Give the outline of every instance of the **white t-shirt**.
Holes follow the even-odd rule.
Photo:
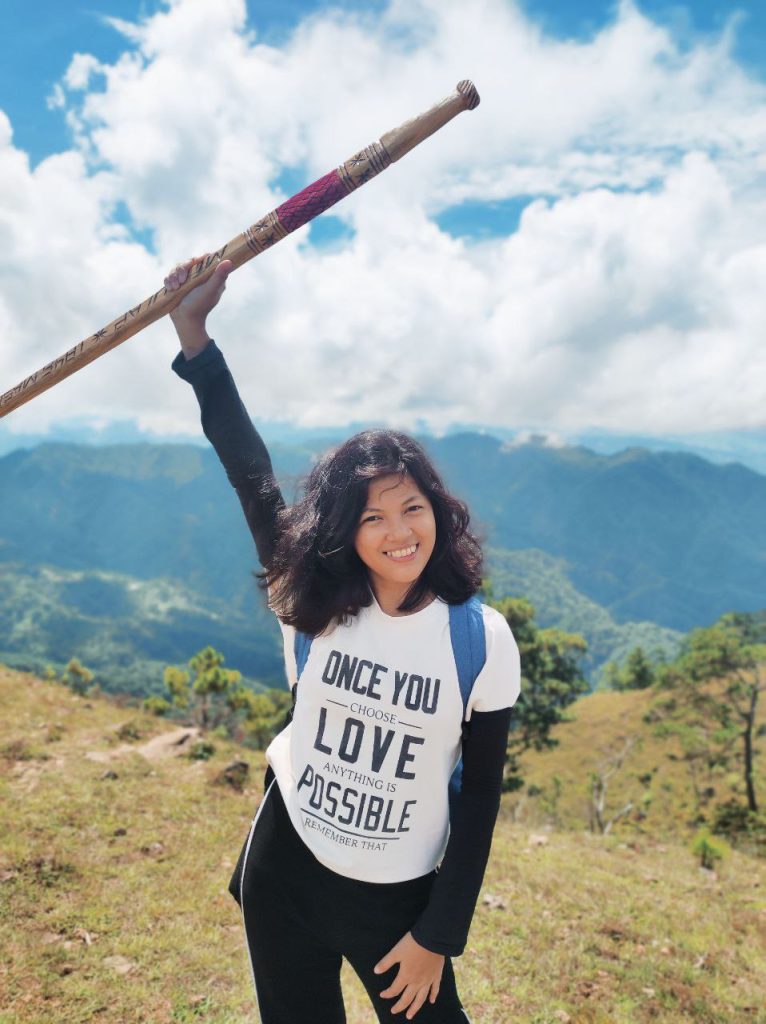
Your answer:
[[[441,861],[449,834],[448,783],[460,755],[463,708],[450,634],[448,605],[438,599],[414,614],[396,617],[385,614],[375,600],[348,623],[314,639],[298,687],[293,722],[274,739],[266,752],[294,827],[317,859],[335,872],[358,880],[381,883],[403,881],[429,873]],[[520,688],[519,652],[506,620],[495,609],[483,604],[487,654],[485,664],[474,684],[466,714],[504,709],[515,704]],[[289,685],[296,681],[293,628],[282,626]]]

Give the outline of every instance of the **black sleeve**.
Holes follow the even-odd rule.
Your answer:
[[[458,956],[463,952],[489,855],[493,831],[499,807],[511,708],[488,712],[474,712],[464,730],[462,788],[452,815],[449,838],[443,859],[432,888],[428,905],[410,931],[419,944],[432,951],[447,956]]]
[[[261,564],[267,568],[271,561],[277,537],[277,514],[284,504],[265,444],[253,425],[241,400],[223,355],[214,342],[210,342],[201,353],[188,361],[180,351],[171,367],[181,378],[191,383],[200,406],[203,431],[213,446],[242,505],[248,526],[254,539]]]

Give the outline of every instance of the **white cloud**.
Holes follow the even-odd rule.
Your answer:
[[[90,85],[94,76],[105,70],[103,66],[93,55],[77,53],[73,57],[65,74],[63,80],[67,89],[74,91],[87,89]]]
[[[317,424],[376,419],[409,426],[424,419],[439,429],[454,420],[563,432],[593,426],[625,431],[687,431],[752,427],[766,423],[763,290],[766,254],[762,240],[766,89],[731,59],[729,35],[684,46],[625,2],[613,22],[585,43],[548,38],[509,0],[474,0],[469,10],[456,0],[393,0],[381,15],[325,12],[304,21],[282,47],[264,45],[246,22],[242,0],[180,0],[139,24],[112,22],[125,38],[125,53],[111,65],[78,53],[55,92],[72,125],[76,146],[31,168],[0,122],[0,315],[4,341],[0,371],[9,386],[155,289],[167,268],[184,255],[218,246],[286,197],[277,182],[284,167],[303,169],[307,182],[473,75],[483,102],[335,209],[356,233],[341,249],[321,253],[306,243],[306,230],[236,273],[211,323],[253,414]],[[159,324],[14,413],[4,423],[26,433],[72,416],[131,418],[162,434],[196,430],[197,414],[190,392],[167,371],[175,349],[171,325]],[[504,199],[537,194],[513,236],[473,244],[439,231],[432,215],[459,200]],[[117,202],[125,204],[138,228],[152,231],[157,252],[149,253],[113,218]]]

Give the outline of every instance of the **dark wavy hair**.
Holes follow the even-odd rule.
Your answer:
[[[449,494],[441,478],[421,445],[408,435],[390,430],[376,429],[358,433],[320,459],[308,475],[302,500],[278,512],[278,541],[268,568],[259,575],[261,585],[269,589],[270,603],[283,621],[310,635],[318,635],[334,623],[346,621],[373,602],[367,569],[355,550],[354,541],[371,480],[388,475],[411,476],[432,505],[436,524],[435,549],[419,578],[411,585],[398,609],[403,613],[415,609],[429,592],[449,603],[458,603],[474,595],[481,585],[482,555],[480,544],[469,528],[469,513],[466,504]]]

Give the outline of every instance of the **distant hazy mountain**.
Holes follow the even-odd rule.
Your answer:
[[[760,473],[766,473],[766,427],[736,430],[654,435],[618,433],[604,429],[589,429],[568,434],[564,442],[571,446],[582,445],[597,453],[613,454],[629,448],[640,447],[655,452],[680,452],[697,455],[716,464],[737,462]],[[99,421],[97,428],[86,418],[74,417],[52,429],[49,435],[14,433],[5,422],[0,422],[0,457],[19,448],[30,448],[49,442],[82,444],[99,446],[121,444],[157,443],[162,440],[142,429],[136,420],[123,420],[106,423]],[[277,443],[301,446],[315,446],[327,439],[338,442],[371,424],[365,423],[334,427],[307,427],[288,422],[256,419],[255,423],[269,445]],[[449,435],[472,433],[494,436],[503,441],[518,443],[529,438],[529,432],[516,429],[472,424],[454,424],[446,430]],[[203,445],[207,443],[200,433],[174,436],[166,443]]]
[[[111,637],[116,645],[123,627],[122,660],[141,655],[153,663],[179,661],[218,636],[230,664],[273,684],[280,681],[277,633],[255,592],[256,556],[238,502],[212,450],[190,445],[119,445],[108,447],[46,444],[0,457],[0,656],[38,650],[40,657],[56,657],[39,639],[46,633],[62,638]],[[536,442],[514,446],[485,435],[465,434],[428,442],[451,488],[467,499],[494,552],[490,561],[497,594],[522,591],[537,604],[541,621],[584,632],[591,645],[593,668],[631,645],[637,636],[648,648],[672,645],[676,631],[711,622],[728,609],[752,610],[766,606],[766,477],[736,465],[716,466],[694,456],[633,450],[608,457],[580,448],[553,448]],[[275,464],[289,494],[315,452],[312,444],[274,446]],[[173,588],[172,612],[163,621],[138,594],[152,580]],[[41,566],[84,575],[76,586],[73,577],[40,574]],[[32,609],[35,591],[49,612]],[[126,628],[132,638],[133,656],[124,647]]]
[[[637,645],[652,657],[672,658],[677,652],[684,634],[649,621],[616,622],[607,610],[578,591],[567,577],[566,562],[539,550],[506,551],[490,548],[488,562],[495,595],[522,595],[531,601],[537,611],[536,620],[543,628],[552,626],[583,635],[587,640],[588,648],[583,667],[592,684],[598,683],[601,669],[608,660],[622,662]]]
[[[491,437],[469,434],[434,442],[431,446],[452,486],[468,498],[475,516],[485,524],[492,544],[505,549],[540,549],[566,561],[567,574],[576,589],[608,610],[617,623],[644,619],[682,631],[712,621],[727,609],[754,610],[766,606],[766,477],[736,464],[718,466],[692,455],[631,449],[614,456],[597,455],[585,448],[555,448],[539,444],[505,445]]]

